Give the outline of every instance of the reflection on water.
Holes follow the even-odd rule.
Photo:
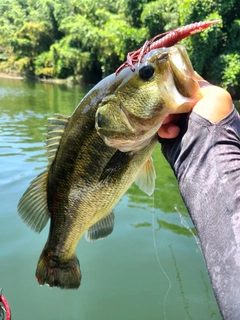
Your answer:
[[[158,146],[153,155],[157,174],[156,188],[153,197],[145,196],[134,183],[115,209],[116,221],[113,233],[106,239],[93,243],[86,242],[84,238],[80,240],[77,250],[83,276],[81,287],[77,290],[70,291],[38,286],[34,278],[37,261],[48,235],[48,226],[39,235],[28,229],[17,215],[17,203],[32,179],[46,167],[47,163],[44,145],[47,118],[59,113],[70,115],[88,89],[77,86],[71,87],[6,79],[0,79],[0,162],[1,166],[0,193],[1,202],[0,215],[0,287],[4,287],[4,292],[11,306],[14,319],[21,320],[56,319],[123,320],[165,319],[170,320],[192,319],[196,320],[209,319],[221,320],[209,282],[202,256],[195,238],[196,234],[178,191],[176,181]]]

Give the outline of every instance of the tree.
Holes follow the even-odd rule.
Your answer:
[[[222,23],[211,27],[199,34],[194,35],[182,41],[186,47],[194,67],[203,77],[216,84],[221,85],[237,97],[240,78],[239,62],[240,56],[240,2],[236,0],[103,0],[96,1],[90,0],[29,0],[0,0],[0,69],[6,71],[13,70],[29,75],[66,78],[71,77],[76,81],[81,81],[95,83],[110,73],[114,72],[117,68],[126,58],[128,52],[135,50],[142,46],[146,40],[160,33],[194,22],[215,19],[221,19]]]
[[[179,15],[177,11],[177,3],[172,1],[166,0],[158,0],[156,1],[152,1],[146,4],[143,9],[141,15],[141,21],[143,26],[146,26],[149,32],[149,38],[151,38],[158,34],[171,30],[175,29],[179,27]]]
[[[240,2],[237,0],[195,0],[193,1],[187,0],[178,1],[180,17],[180,23],[183,25],[196,21],[216,19],[222,19],[222,24],[216,25],[199,34],[185,40],[184,43],[188,48],[192,62],[197,71],[204,77],[213,83],[222,86],[230,91],[236,98],[239,97],[238,89],[240,82],[239,54],[240,50],[240,25],[239,21],[240,17]]]

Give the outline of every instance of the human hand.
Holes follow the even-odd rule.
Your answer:
[[[196,113],[203,117],[212,123],[217,123],[229,114],[233,107],[232,99],[229,93],[225,90],[217,86],[211,84],[204,80],[200,80],[198,83],[200,87],[200,91],[203,97],[197,102],[193,109],[195,113]],[[178,114],[171,114],[164,120],[162,125],[158,131],[158,135],[162,138],[170,139],[174,138],[178,136],[180,132],[180,128],[177,124],[181,116]]]

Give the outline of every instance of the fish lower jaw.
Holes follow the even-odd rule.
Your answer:
[[[104,142],[110,147],[112,147],[119,150],[119,151],[124,152],[138,151],[142,149],[148,145],[151,141],[153,138],[153,136],[152,136],[145,139],[139,139],[137,136],[136,139],[123,140],[119,139],[111,138],[104,137]]]

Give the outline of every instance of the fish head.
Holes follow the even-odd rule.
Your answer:
[[[129,67],[122,70],[116,77],[118,84],[114,89],[115,90],[100,101],[96,114],[95,123],[95,127],[98,133],[103,139],[108,146],[116,148],[123,152],[134,151],[139,150],[147,145],[156,134],[163,121],[169,114],[189,112],[201,97],[197,81],[200,77],[196,74],[186,51],[184,47],[179,44],[169,48],[164,48],[153,50],[146,54],[141,63],[134,65],[135,69],[133,72]]]

